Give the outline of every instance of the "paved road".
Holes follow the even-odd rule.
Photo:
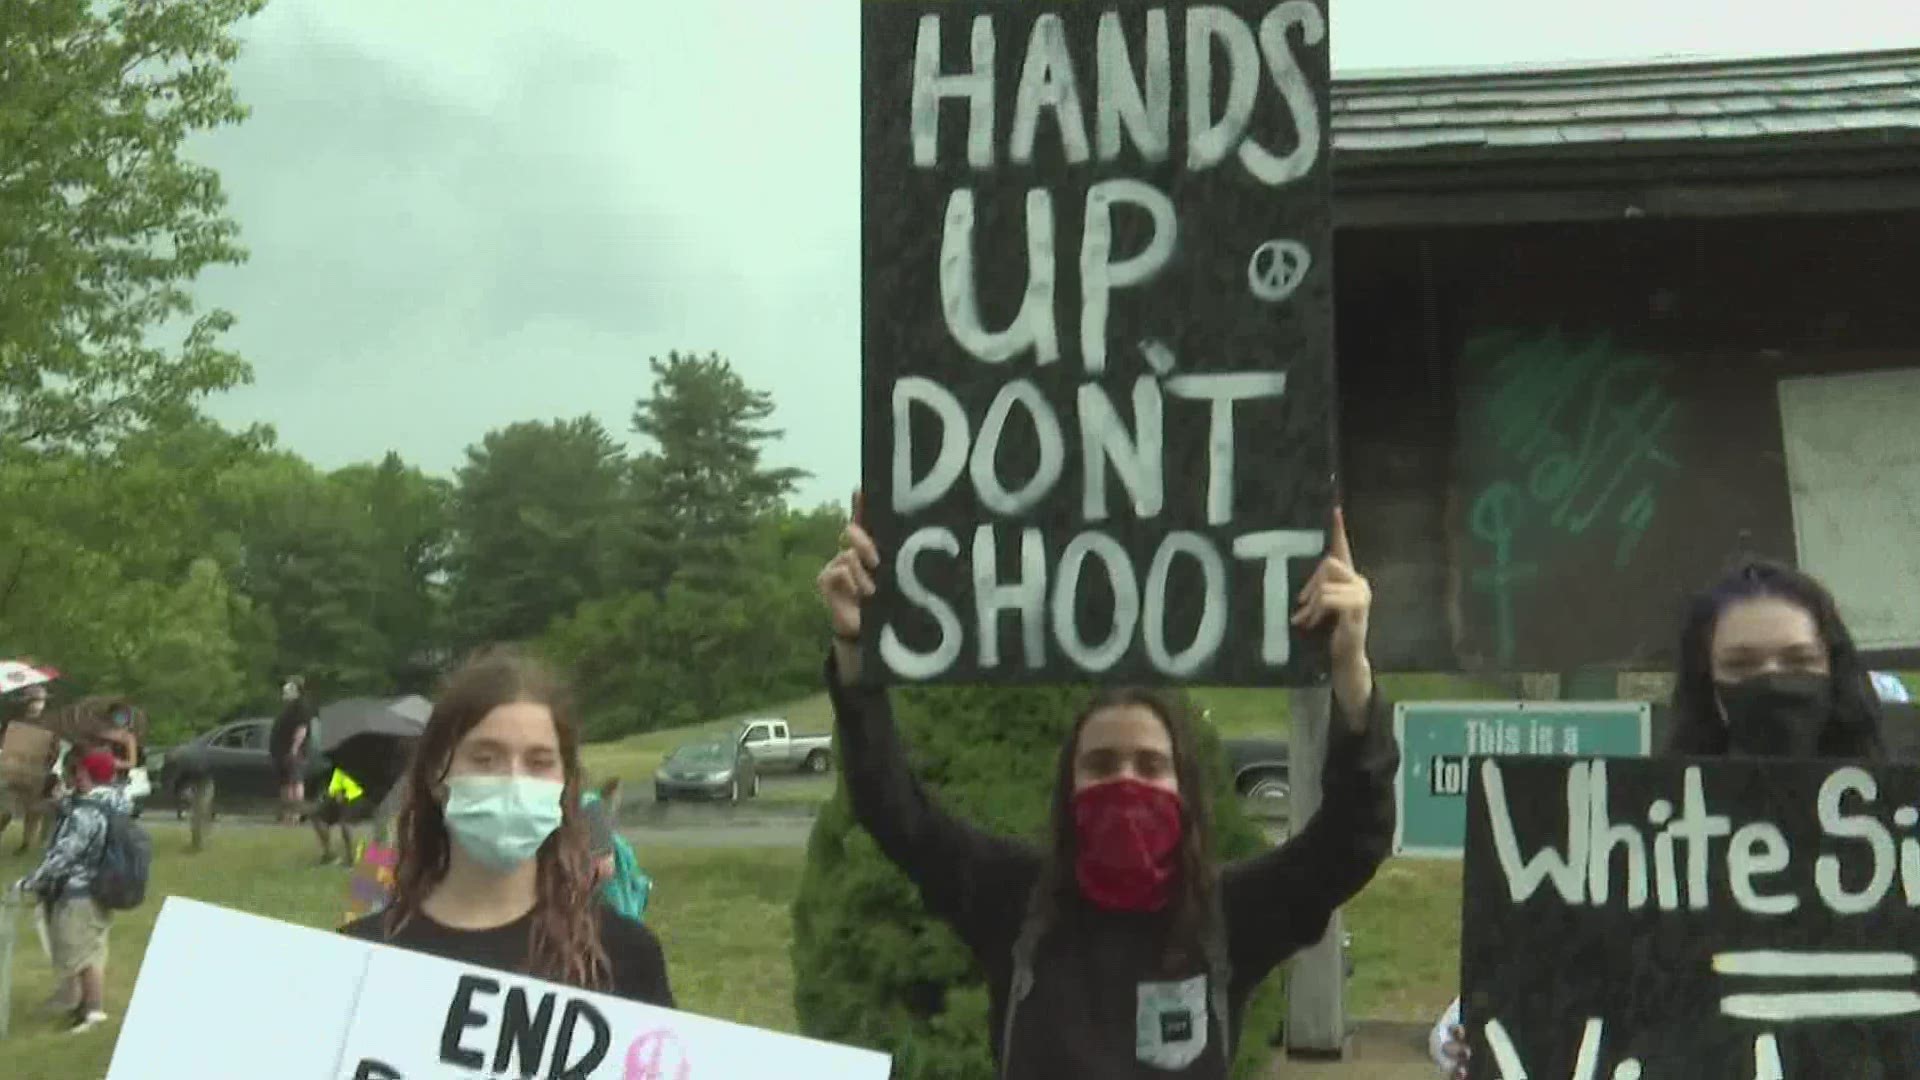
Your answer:
[[[622,833],[639,852],[651,847],[801,847],[806,844],[813,822],[812,817],[792,817],[703,822],[682,822],[652,825],[623,822]]]

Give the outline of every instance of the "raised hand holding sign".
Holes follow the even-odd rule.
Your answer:
[[[1335,693],[1347,718],[1357,721],[1363,714],[1371,690],[1372,672],[1366,649],[1372,594],[1370,583],[1356,569],[1341,507],[1333,511],[1333,540],[1327,556],[1320,562],[1299,595],[1299,605],[1291,619],[1292,624],[1305,629],[1330,625],[1329,648]]]
[[[1331,309],[1326,20],[1321,2],[1237,2],[1180,9],[1148,6],[864,4],[864,488],[875,496],[865,528],[881,558],[862,629],[867,674],[886,681],[995,683],[1078,682],[1317,685],[1326,675],[1325,639],[1288,618],[1295,595],[1326,545],[1325,516],[1331,502]]]
[[[863,526],[864,494],[857,489],[853,496],[853,513],[847,529],[843,534],[841,550],[831,559],[818,576],[816,586],[828,611],[830,623],[835,639],[835,655],[842,678],[850,680],[858,677],[862,661],[860,646],[864,606],[877,590],[876,577],[880,569],[880,558],[872,539]]]

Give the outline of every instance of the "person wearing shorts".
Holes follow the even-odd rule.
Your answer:
[[[37,897],[48,906],[49,945],[57,983],[56,998],[75,1003],[67,1025],[70,1032],[84,1032],[106,1021],[104,986],[111,915],[92,898],[91,885],[107,844],[108,810],[124,814],[131,809],[124,789],[114,785],[115,761],[110,751],[95,750],[82,755],[70,755],[66,765],[73,794],[63,806],[46,856],[37,868],[14,887],[17,894]]]
[[[311,822],[321,846],[320,865],[326,865],[336,861],[330,836],[336,828],[341,836],[341,851],[338,860],[342,866],[352,866],[356,858],[356,846],[351,826],[355,823],[367,821],[372,815],[372,809],[362,787],[352,776],[337,767],[332,772],[327,792],[315,808]]]
[[[48,921],[49,943],[58,983],[63,987],[71,986],[87,969],[105,970],[109,952],[110,915],[87,897],[75,897],[55,903]]]
[[[299,820],[304,799],[304,772],[306,764],[306,745],[313,717],[304,693],[303,681],[295,677],[282,686],[283,708],[270,730],[269,751],[277,774],[282,803],[280,821]]]
[[[304,774],[306,762],[305,755],[298,749],[289,749],[274,756],[274,766],[280,787],[287,793],[284,801],[291,803],[298,803],[304,800]]]

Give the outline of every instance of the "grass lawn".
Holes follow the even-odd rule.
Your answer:
[[[1381,868],[1371,885],[1345,909],[1346,929],[1353,934],[1354,974],[1349,1001],[1351,1015],[1371,1019],[1434,1021],[1456,995],[1459,964],[1461,863],[1455,860],[1423,859],[1393,859]]]
[[[776,1030],[793,1030],[789,903],[798,885],[804,854],[799,848],[658,848],[642,852],[645,867],[657,883],[648,918],[665,943],[677,999],[686,1010]],[[1356,1016],[1431,1020],[1453,995],[1457,967],[1459,871],[1457,863],[1397,861],[1384,868],[1373,886],[1349,908],[1347,926],[1355,937],[1356,971],[1350,1007]],[[346,903],[346,871],[314,866],[312,838],[303,832],[262,827],[221,829],[207,853],[187,855],[185,830],[156,823],[153,895],[180,895],[309,926],[329,928],[341,921]],[[33,1012],[52,990],[48,968],[31,929],[22,921],[13,966],[12,1035],[0,1048],[0,1073],[12,1080],[91,1080],[104,1075],[159,904],[117,919],[112,933],[108,1008],[117,1020],[84,1036],[68,1036]],[[28,859],[0,856],[0,879],[11,881],[27,872]]]

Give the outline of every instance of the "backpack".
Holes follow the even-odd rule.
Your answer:
[[[634,851],[624,838],[615,835],[613,839],[615,863],[613,876],[602,885],[601,894],[604,901],[621,915],[636,922],[644,922],[644,915],[651,892],[651,878],[639,869]]]
[[[106,831],[99,860],[95,867],[90,894],[94,901],[107,910],[122,911],[138,908],[144,901],[151,867],[152,847],[150,836],[127,813],[91,803],[106,819]]]

